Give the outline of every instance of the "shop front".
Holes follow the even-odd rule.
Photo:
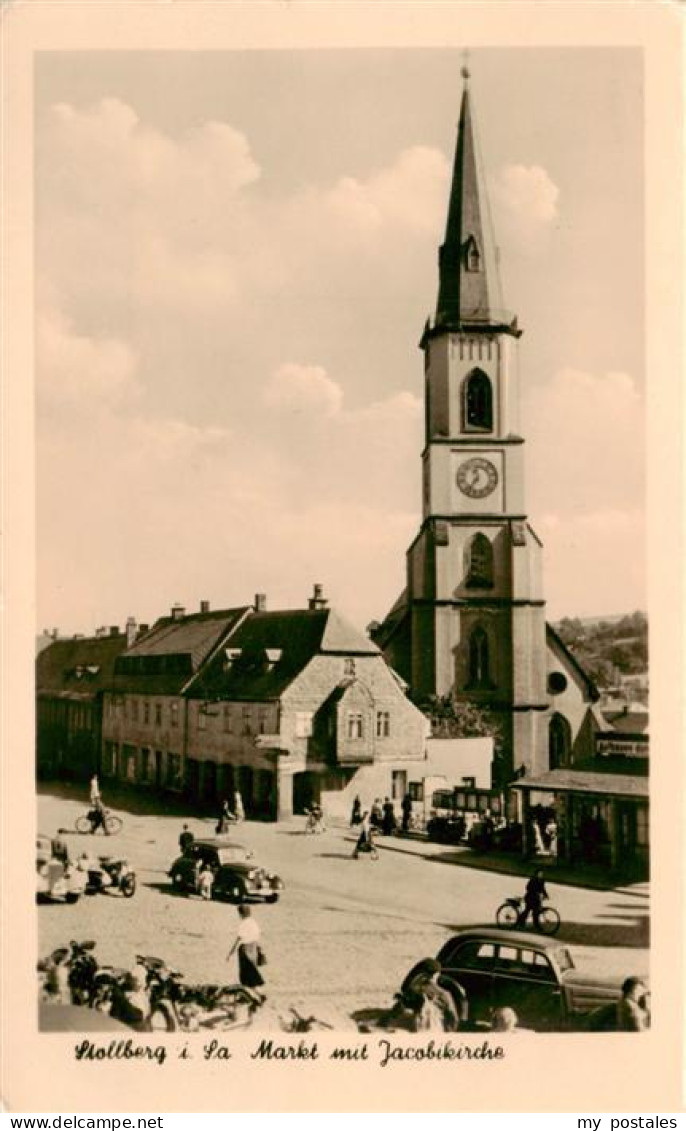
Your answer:
[[[609,773],[571,768],[548,771],[529,780],[521,779],[512,786],[522,794],[523,852],[531,857],[540,852],[539,813],[545,812],[556,833],[546,853],[556,856],[559,863],[573,866],[596,865],[640,879],[647,878],[649,871],[649,789],[647,775]]]

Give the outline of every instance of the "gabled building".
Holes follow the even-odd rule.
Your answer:
[[[331,610],[317,585],[306,609],[270,612],[263,595],[257,595],[254,605],[211,613],[205,602],[200,613],[187,614],[178,606],[116,660],[111,688],[104,697],[102,775],[146,787],[174,791],[207,803],[230,800],[238,788],[247,814],[272,818],[302,810],[314,800],[347,809],[355,792],[401,798],[408,787],[408,768],[424,761],[427,720],[407,698],[402,681],[389,668],[376,644]]]
[[[248,613],[248,607],[211,612],[207,602],[202,602],[199,613],[187,614],[183,606],[175,605],[168,616],[161,619],[116,660],[108,689],[104,697],[102,775],[106,777],[177,791],[187,788],[195,795],[198,783],[188,781],[185,760],[188,723],[185,691],[213,652]]]
[[[402,682],[388,666],[377,646],[329,607],[318,585],[306,609],[270,612],[259,606],[244,618],[188,688],[188,732],[187,763],[195,780],[217,782],[220,794],[230,798],[233,788],[239,789],[247,809],[266,816],[283,816],[303,809],[317,799],[328,808],[347,808],[356,792],[402,798],[408,784],[407,766],[423,759],[428,721],[407,698]]]
[[[127,634],[112,626],[93,637],[55,638],[39,651],[36,660],[36,681],[37,773],[42,777],[86,778],[100,768],[103,708],[105,692],[112,685],[115,663],[127,646]]]

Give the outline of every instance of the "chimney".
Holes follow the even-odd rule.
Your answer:
[[[108,630],[106,626],[101,626],[96,629],[95,634],[96,638],[102,638],[108,636]]]
[[[116,626],[110,626],[109,629],[109,635],[112,637],[119,635],[119,630],[118,626],[114,625]]]
[[[267,598],[266,594],[262,593],[256,593],[254,601],[254,608],[256,612],[263,612],[267,611]]]
[[[138,627],[138,631],[137,635],[140,637],[146,634],[149,630],[149,624],[140,624]]]
[[[172,620],[178,620],[182,619],[185,614],[185,608],[181,605],[179,603],[175,603],[171,609],[171,616]]]
[[[59,631],[57,627],[56,627],[52,629],[51,635],[53,640],[57,640],[59,635]]]
[[[323,595],[323,585],[316,583],[313,588],[313,595],[308,602],[308,608],[311,610],[316,610],[325,609],[328,604],[328,600]]]
[[[207,600],[200,600],[200,613],[210,613],[210,602]]]
[[[130,647],[135,641],[137,633],[136,619],[132,616],[128,616],[126,623],[126,639],[127,647]]]

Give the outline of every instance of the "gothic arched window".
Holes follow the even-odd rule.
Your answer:
[[[549,765],[551,769],[563,768],[569,766],[572,742],[571,728],[567,719],[559,713],[554,713],[550,720],[549,727]]]
[[[467,545],[465,556],[465,566],[466,586],[473,588],[492,588],[494,583],[494,570],[493,547],[488,537],[481,533],[476,533]]]
[[[477,429],[485,431],[492,431],[493,425],[493,400],[491,383],[487,375],[480,369],[475,369],[466,377],[463,388],[463,426],[464,430]]]
[[[492,687],[490,672],[489,643],[487,634],[483,627],[477,626],[472,632],[469,639],[469,686],[476,688]]]

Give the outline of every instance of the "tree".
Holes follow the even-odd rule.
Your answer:
[[[492,737],[497,751],[502,745],[502,734],[499,726],[487,709],[470,700],[457,701],[450,695],[443,696],[431,696],[417,704],[430,721],[432,737],[458,738],[481,737]]]

